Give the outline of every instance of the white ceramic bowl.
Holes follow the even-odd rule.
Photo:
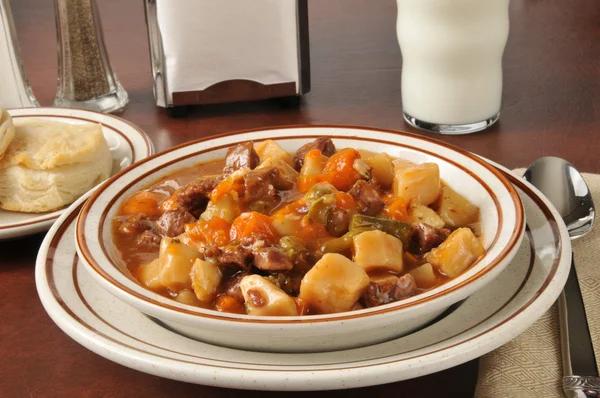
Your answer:
[[[76,236],[77,251],[83,263],[94,279],[112,294],[158,320],[170,328],[185,335],[214,344],[250,350],[289,352],[307,352],[326,351],[358,347],[387,340],[409,333],[432,321],[448,308],[483,287],[500,273],[513,258],[523,237],[525,222],[522,204],[513,186],[493,167],[473,154],[422,136],[376,129],[333,126],[307,126],[303,127],[277,128],[239,132],[191,142],[160,153],[130,167],[101,185],[84,206],[77,221]],[[442,179],[480,208],[485,254],[465,273],[439,287],[405,300],[363,310],[334,314],[297,317],[262,317],[223,313],[182,304],[146,289],[127,273],[112,242],[112,220],[124,200],[131,194],[176,171],[203,162],[223,158],[228,147],[247,140],[273,139],[290,152],[319,136],[331,136],[337,148],[350,147],[386,153],[420,163],[433,161],[439,165]]]

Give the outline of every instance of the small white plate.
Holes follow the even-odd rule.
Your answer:
[[[103,132],[110,148],[113,159],[113,165],[112,174],[115,174],[130,165],[154,153],[153,145],[150,139],[140,128],[125,120],[114,116],[90,111],[64,108],[45,108],[24,108],[8,110],[16,123],[30,119],[43,119],[75,124],[88,123],[101,123],[103,127]],[[0,241],[29,235],[47,230],[64,211],[64,209],[46,213],[23,213],[0,210]]]
[[[351,388],[388,383],[429,374],[463,363],[493,350],[519,335],[547,311],[562,290],[570,267],[570,243],[566,229],[558,214],[539,192],[517,177],[503,170],[517,189],[525,207],[528,228],[526,236],[516,257],[506,269],[483,289],[469,297],[452,312],[433,324],[412,334],[384,343],[356,349],[322,353],[290,354],[252,352],[220,347],[196,341],[172,332],[107,292],[89,276],[77,258],[74,241],[75,221],[85,197],[73,205],[52,228],[43,242],[36,264],[36,285],[43,305],[56,324],[66,333],[81,344],[100,355],[128,367],[159,376],[194,383],[233,388],[269,390],[316,390]]]

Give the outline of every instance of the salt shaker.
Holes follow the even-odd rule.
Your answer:
[[[117,79],[111,67],[104,43],[100,18],[95,0],[55,0],[59,52],[58,77],[58,90],[53,106],[82,108],[107,113],[117,112],[123,109],[128,102],[128,95]]]
[[[7,108],[30,107],[35,107],[39,105],[31,89],[25,72],[23,66],[18,44],[13,20],[9,0],[0,0],[0,107]]]
[[[426,130],[446,134],[466,134],[482,130],[498,121],[502,94],[502,58],[509,31],[509,0],[397,0],[398,9],[397,34],[403,59],[402,78],[402,98],[404,118],[410,125]]]

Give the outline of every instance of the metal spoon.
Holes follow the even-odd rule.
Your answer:
[[[563,389],[567,397],[600,397],[600,380],[581,293],[573,260],[566,285],[558,300],[563,372]],[[582,237],[592,229],[595,213],[594,204],[589,190],[581,174],[568,161],[555,157],[543,157],[531,164],[524,174],[524,178],[535,186],[550,200],[560,213],[564,220],[572,240]]]

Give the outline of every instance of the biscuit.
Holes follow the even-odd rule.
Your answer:
[[[0,162],[0,208],[5,210],[37,213],[56,210],[71,203],[84,193],[110,176],[112,167],[112,158],[100,124],[68,124],[43,120],[33,120],[21,123],[16,123],[14,139]]]
[[[15,130],[12,119],[11,115],[4,109],[0,108],[0,159],[2,159],[5,152],[13,139],[15,134]]]

